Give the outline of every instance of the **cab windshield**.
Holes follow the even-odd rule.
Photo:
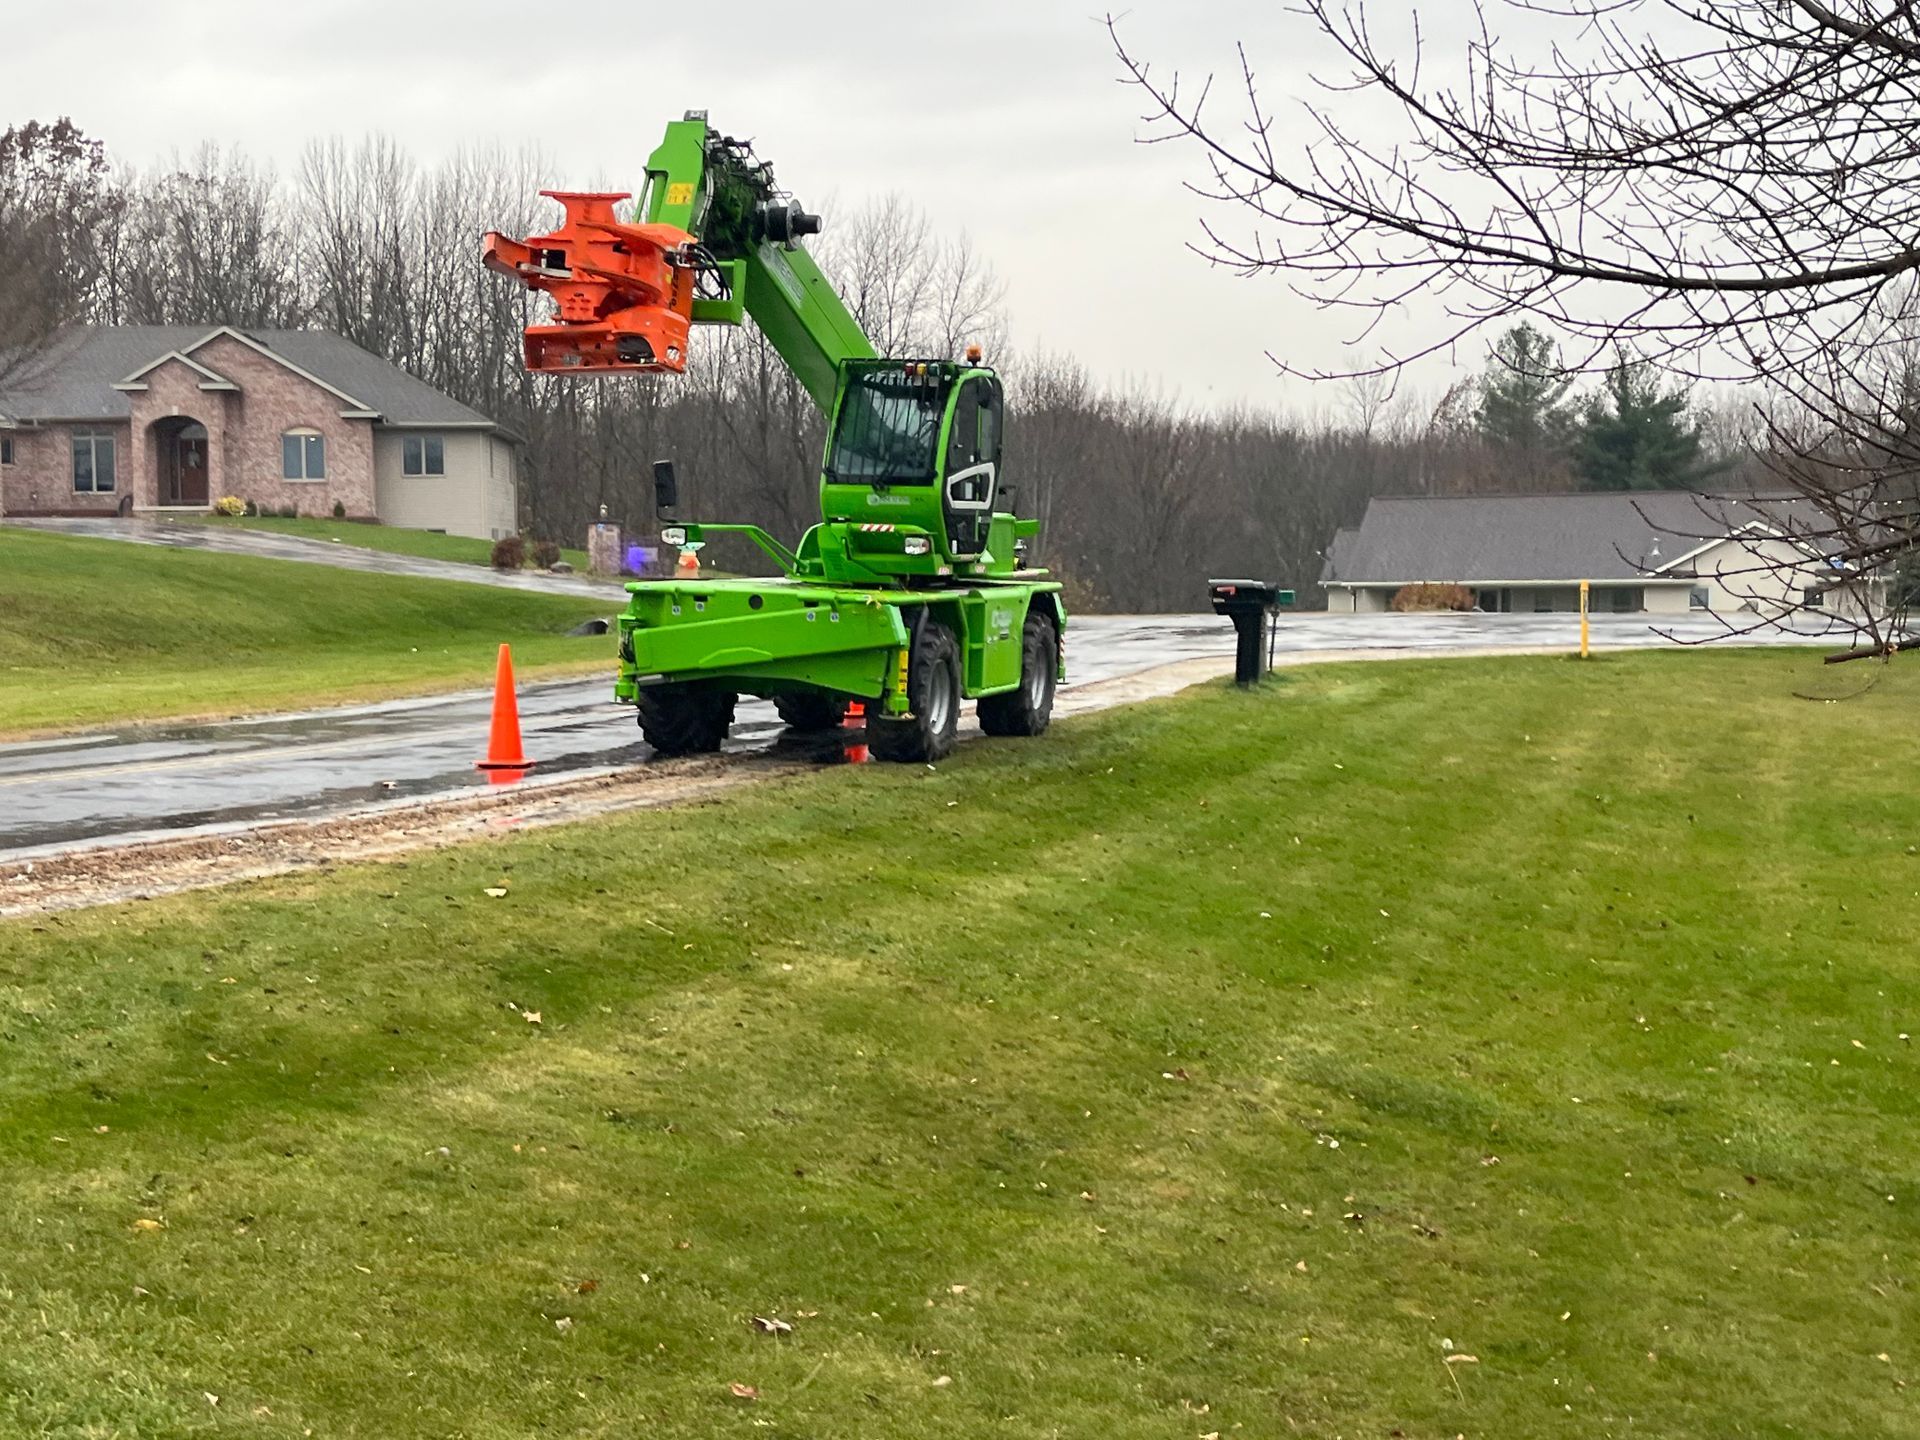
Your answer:
[[[937,442],[944,406],[944,387],[899,374],[873,374],[851,378],[843,400],[826,467],[828,479],[841,483],[927,484],[936,478]]]

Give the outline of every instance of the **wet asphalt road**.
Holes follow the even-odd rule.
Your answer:
[[[359,813],[423,797],[465,794],[488,784],[473,766],[487,734],[490,694],[480,691],[211,724],[157,725],[0,746],[0,862],[21,861],[67,849],[195,833],[221,833],[264,822]],[[1278,621],[1276,649],[1280,654],[1385,649],[1437,654],[1487,648],[1526,648],[1577,643],[1577,621],[1571,616],[1296,616]],[[520,709],[528,754],[539,761],[536,780],[581,776],[646,760],[630,708],[610,702],[610,677],[522,685]],[[1068,663],[1073,687],[1126,676],[1180,661],[1209,658],[1229,669],[1234,646],[1231,626],[1211,616],[1093,617],[1074,618],[1068,634]],[[806,756],[807,745],[785,736],[770,703],[742,702],[729,749]],[[1670,644],[1641,617],[1608,617],[1594,620],[1594,644],[1608,648]],[[1715,628],[1683,617],[1685,637],[1706,637]]]

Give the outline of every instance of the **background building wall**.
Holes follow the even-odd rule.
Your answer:
[[[382,429],[373,437],[377,514],[383,523],[490,539],[516,533],[511,448],[481,430]],[[439,436],[444,446],[445,474],[412,476],[404,474],[404,440]],[[501,477],[499,449],[507,450],[508,475]]]

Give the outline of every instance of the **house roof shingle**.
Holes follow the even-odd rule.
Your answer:
[[[1719,497],[1683,492],[1658,492],[1373,498],[1357,531],[1339,533],[1329,551],[1324,583],[1399,584],[1423,581],[1464,583],[1638,579],[1745,525],[1776,523],[1772,511],[1786,500],[1778,496]],[[1683,565],[1670,572],[1677,578],[1692,571]]]
[[[186,352],[225,326],[79,326],[59,337],[47,355],[34,359],[23,378],[0,396],[0,415],[19,421],[121,419],[129,415],[129,397],[112,386],[171,352]],[[317,330],[238,329],[234,331],[360,403],[392,425],[491,426],[488,418],[339,335]]]
[[[1324,555],[1320,583],[1324,584],[1330,580],[1343,576],[1346,572],[1359,532],[1358,527],[1344,527],[1337,530]]]

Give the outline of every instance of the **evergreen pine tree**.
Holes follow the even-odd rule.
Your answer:
[[[1480,436],[1494,446],[1533,454],[1556,453],[1566,447],[1572,428],[1572,417],[1563,402],[1574,378],[1562,368],[1557,344],[1530,324],[1523,322],[1501,335],[1479,381],[1475,423]]]
[[[1725,467],[1705,458],[1702,436],[1688,414],[1688,395],[1683,387],[1663,393],[1658,374],[1645,361],[1628,361],[1623,354],[1610,370],[1600,391],[1588,399],[1573,455],[1585,489],[1620,491],[1692,488]]]

